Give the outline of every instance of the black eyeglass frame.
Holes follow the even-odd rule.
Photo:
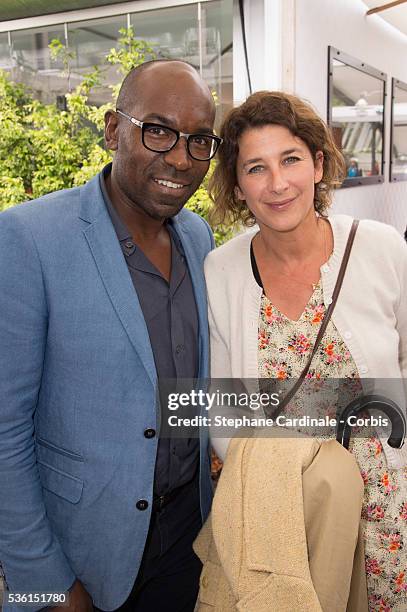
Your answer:
[[[185,137],[187,145],[187,151],[191,158],[197,161],[209,161],[215,156],[218,149],[222,143],[223,139],[213,134],[203,133],[195,133],[191,134],[185,133],[170,127],[152,122],[144,122],[137,119],[118,109],[116,109],[116,113],[126,118],[134,125],[142,130],[142,142],[145,148],[151,151],[159,153],[166,153],[172,150],[177,144],[180,138],[181,137]],[[176,137],[175,142],[167,149],[159,149],[161,150],[154,149],[146,145],[145,140],[145,130],[149,127],[162,128],[173,133]],[[206,137],[210,137],[213,141],[213,150],[209,157],[203,159],[195,157],[190,150],[190,138],[199,136]]]

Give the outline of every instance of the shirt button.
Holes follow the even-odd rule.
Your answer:
[[[156,435],[156,431],[154,429],[150,428],[149,428],[145,430],[144,433],[145,438],[151,439],[152,438]]]
[[[137,509],[143,511],[147,509],[149,504],[147,500],[142,499],[138,501],[137,500],[136,507]]]
[[[366,365],[362,364],[360,367],[360,370],[361,374],[366,374],[368,371],[368,367]]]
[[[333,301],[331,297],[329,298],[327,298],[326,302],[328,305],[332,304],[332,300]]]
[[[176,354],[176,355],[180,355],[183,350],[184,350],[184,347],[181,343],[179,346],[178,344],[175,350]]]
[[[350,339],[352,337],[352,333],[349,331],[345,331],[343,335],[344,337],[344,339]]]

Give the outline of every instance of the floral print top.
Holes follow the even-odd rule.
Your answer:
[[[369,608],[369,612],[407,612],[407,471],[388,469],[381,444],[372,431],[370,437],[351,437],[350,449],[358,463],[365,486],[362,521],[365,537],[365,550]],[[318,284],[298,321],[292,321],[279,311],[263,293],[261,302],[258,331],[258,363],[259,377],[284,379],[299,376],[312,350],[325,310],[321,283]],[[357,369],[350,353],[331,319],[307,376],[310,383],[324,385],[324,379],[346,379],[351,398],[355,387],[360,384]],[[329,385],[328,393],[321,394],[321,399],[317,407],[317,416],[329,414],[335,415],[338,396],[330,398],[335,391],[334,386]],[[286,408],[285,413],[307,414],[307,393],[303,390],[304,385]],[[315,400],[316,396],[312,393],[312,405],[318,404]]]

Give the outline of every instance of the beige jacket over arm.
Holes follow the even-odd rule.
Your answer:
[[[232,439],[216,493],[211,514],[193,548],[204,563],[197,606],[198,612],[295,612],[299,610],[310,612],[366,612],[368,608],[363,552],[359,536],[359,523],[363,492],[363,484],[354,458],[334,440],[320,442],[314,439]]]

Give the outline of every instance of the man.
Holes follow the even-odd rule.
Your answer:
[[[214,244],[210,230],[203,219],[181,208],[200,185],[220,141],[212,134],[215,111],[211,93],[192,67],[182,61],[149,61],[126,76],[115,110],[106,113],[105,136],[107,147],[115,152],[113,164],[83,187],[55,193],[9,210],[0,216],[0,557],[9,592],[62,593],[70,589],[69,610],[88,612],[95,607],[103,610],[182,611],[193,610],[201,567],[190,546],[209,510],[211,495],[207,441],[202,431],[200,440],[157,440],[156,378],[205,377],[208,373],[208,346],[205,289],[202,268],[204,257]]]

